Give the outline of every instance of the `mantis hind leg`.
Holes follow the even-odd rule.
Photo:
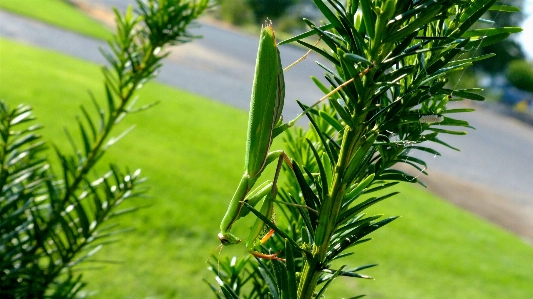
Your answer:
[[[273,235],[274,231],[272,228],[266,233],[264,233],[266,225],[261,219],[257,218],[253,226],[246,245],[250,253],[256,257],[264,259],[274,259],[284,261],[284,259],[277,257],[278,253],[272,254],[267,254],[259,252],[255,248],[263,244]],[[270,189],[268,193],[265,197],[262,205],[260,211],[261,214],[268,218],[273,218],[274,201],[277,195],[277,182],[283,161],[288,159],[281,150],[278,155],[278,161],[274,180],[269,185]]]
[[[286,259],[278,257],[279,252],[272,254],[267,254],[256,251],[251,251],[250,254],[251,254],[255,257],[263,259],[274,260],[280,260],[278,261],[286,262]]]

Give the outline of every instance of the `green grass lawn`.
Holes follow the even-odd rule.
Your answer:
[[[77,32],[94,38],[108,40],[111,36],[111,31],[101,23],[93,19],[82,12],[72,5],[62,0],[0,0],[0,9],[1,9],[32,18],[69,30]]]
[[[218,244],[218,224],[242,173],[245,133],[247,116],[245,112],[198,96],[155,83],[149,83],[141,93],[141,102],[162,101],[156,107],[125,120],[123,127],[136,123],[135,130],[110,151],[105,159],[134,168],[140,167],[149,179],[151,199],[135,199],[135,204],[151,206],[119,219],[122,227],[135,227],[134,231],[121,236],[119,242],[105,248],[96,256],[100,259],[125,262],[118,264],[104,264],[102,270],[86,272],[85,277],[89,282],[88,289],[101,291],[95,298],[213,298],[201,278],[213,279],[205,262]],[[364,271],[376,280],[338,279],[327,298],[351,297],[365,292],[372,299],[384,298],[455,298],[507,298],[520,299],[533,298],[533,248],[514,236],[479,218],[461,210],[415,186],[405,185],[398,188],[402,193],[374,207],[374,212],[403,217],[373,234],[374,240],[354,248],[356,252],[348,261],[349,267],[378,262],[381,266]],[[97,96],[103,94],[98,66],[54,53],[0,39],[0,98],[13,105],[23,102],[33,105],[39,122],[46,126],[42,133],[60,146],[66,144],[63,126],[74,126],[80,103],[90,107],[86,89],[92,89]],[[222,255],[245,254],[244,244],[223,249]],[[246,236],[247,224],[240,224],[236,229],[237,235]]]

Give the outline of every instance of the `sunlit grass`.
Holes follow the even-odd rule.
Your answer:
[[[112,32],[101,23],[93,19],[82,12],[72,5],[60,0],[0,0],[0,9],[1,9],[42,21],[59,27],[99,39],[109,39]]]
[[[142,169],[151,187],[150,198],[136,199],[134,204],[147,207],[118,219],[122,227],[135,227],[134,231],[118,236],[118,242],[103,249],[96,259],[124,262],[119,264],[103,264],[102,270],[88,271],[85,275],[90,289],[101,291],[95,298],[210,298],[210,290],[200,279],[213,280],[205,262],[218,244],[218,224],[243,170],[244,143],[247,115],[244,111],[156,83],[150,83],[141,92],[140,105],[160,100],[160,105],[125,120],[120,129],[136,124],[134,131],[109,151],[105,161]],[[415,186],[407,185],[399,187],[402,193],[374,207],[372,212],[403,216],[372,235],[373,240],[354,248],[355,254],[349,259],[350,267],[378,262],[378,267],[363,271],[376,280],[338,279],[327,298],[349,297],[364,293],[370,298],[532,298],[531,269],[533,262],[533,248],[514,236],[470,214],[459,209]],[[68,150],[63,128],[69,125],[75,133],[75,115],[79,114],[79,104],[91,108],[87,90],[93,90],[97,97],[102,96],[101,75],[97,66],[55,53],[37,49],[0,39],[0,97],[12,105],[27,103],[34,106],[38,122],[46,126],[42,133],[50,140]],[[222,255],[245,254],[244,244],[223,249]],[[246,238],[247,224],[237,223],[235,228],[238,235]],[[85,266],[102,266],[97,263]]]

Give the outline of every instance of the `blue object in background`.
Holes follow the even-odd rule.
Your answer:
[[[510,86],[507,86],[503,88],[503,92],[501,98],[501,102],[506,104],[513,105],[513,106],[523,101],[528,101],[530,104],[530,110],[531,108],[531,103],[533,103],[533,93],[529,92]]]

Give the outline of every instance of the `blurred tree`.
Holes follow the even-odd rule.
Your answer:
[[[507,79],[511,85],[517,88],[527,91],[533,92],[533,66],[526,61],[522,59],[518,60],[518,59],[510,62],[507,67],[506,73]]]
[[[251,7],[254,13],[257,24],[264,22],[267,18],[273,19],[277,19],[281,17],[290,7],[299,2],[299,0],[247,0],[248,5]]]
[[[511,61],[517,59],[523,59],[525,57],[520,44],[513,38],[508,38],[498,43],[487,46],[483,48],[479,49],[479,55],[490,53],[495,53],[496,56],[476,63],[476,68],[484,71],[494,76],[500,74],[505,67]],[[489,27],[497,27],[520,26],[524,18],[523,12],[506,13],[498,11],[488,11],[488,18],[496,23],[492,26]],[[511,5],[522,9],[523,11],[525,1],[521,0],[510,0],[505,1],[505,5]]]
[[[219,1],[217,12],[217,17],[221,19],[226,22],[230,23],[234,25],[241,26],[246,24],[250,24],[254,22],[254,14],[252,10],[249,6],[247,2],[249,0],[227,0],[225,1]]]

